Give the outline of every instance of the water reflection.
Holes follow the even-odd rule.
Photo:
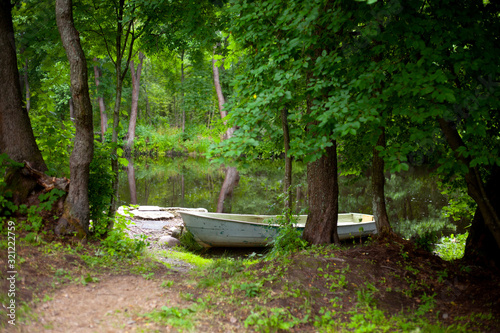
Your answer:
[[[211,211],[216,211],[228,169],[211,165],[205,158],[177,158],[146,159],[130,161],[126,172],[120,175],[120,198],[122,204],[156,205],[166,207],[203,207]],[[442,208],[448,204],[449,199],[440,193],[436,180],[420,170],[411,170],[411,172],[388,176],[386,186],[387,207],[391,223],[394,229],[407,237],[427,231],[454,231],[454,225],[441,214]],[[281,196],[283,185],[284,170],[282,161],[257,161],[244,170],[239,169],[239,180],[232,190],[232,194],[224,199],[224,212],[254,214],[280,214],[283,206]],[[355,212],[372,213],[370,177],[339,177],[339,212]],[[307,200],[306,166],[294,164],[293,185],[295,189],[296,213],[305,212]]]

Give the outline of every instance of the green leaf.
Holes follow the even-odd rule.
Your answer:
[[[120,158],[122,157],[118,158],[118,161],[121,165],[126,167],[126,165],[127,167],[129,163],[127,159],[125,158]]]

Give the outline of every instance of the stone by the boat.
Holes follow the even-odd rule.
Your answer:
[[[158,244],[161,246],[173,247],[179,245],[180,245],[180,241],[177,239],[171,236],[163,236],[158,240]]]
[[[179,239],[182,234],[183,229],[182,226],[175,226],[173,227],[169,227],[167,231],[170,235],[171,236],[177,239]],[[164,228],[167,227],[166,225]]]

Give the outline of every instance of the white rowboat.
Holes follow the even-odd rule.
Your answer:
[[[268,215],[231,214],[219,213],[187,212],[179,211],[187,230],[191,232],[198,243],[204,247],[260,247],[268,245],[277,235],[281,225],[274,223],[276,216]],[[340,240],[347,239],[354,237],[361,237],[376,233],[376,227],[374,219],[372,215],[361,214],[357,213],[338,214],[338,232]],[[301,215],[298,218],[297,224],[293,226],[302,232],[305,227],[305,223],[308,215]]]

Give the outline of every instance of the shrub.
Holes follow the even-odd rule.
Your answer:
[[[462,258],[464,254],[466,240],[468,236],[468,232],[462,234],[457,234],[456,236],[452,234],[450,236],[442,237],[436,245],[435,251],[441,258],[445,260],[450,261]]]

